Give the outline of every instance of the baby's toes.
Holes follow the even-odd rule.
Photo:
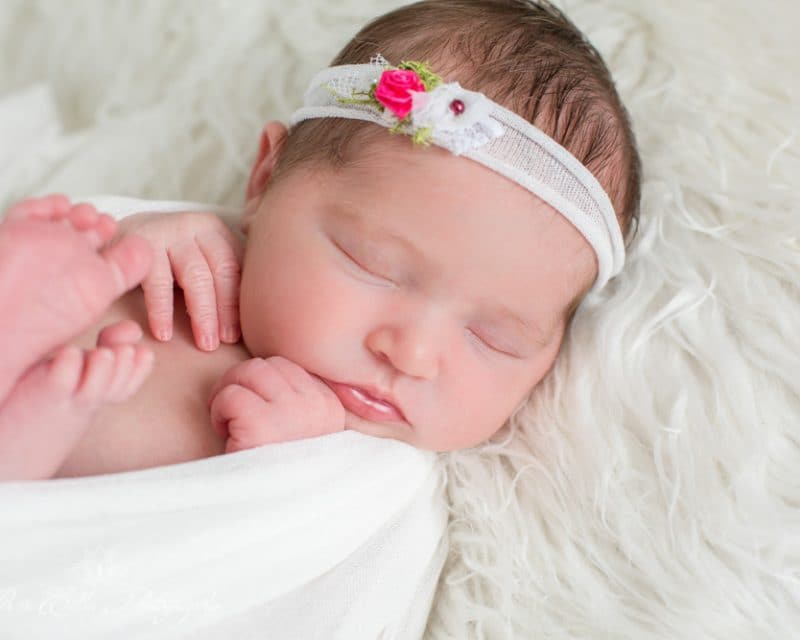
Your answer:
[[[67,214],[70,209],[70,202],[64,195],[56,194],[40,198],[32,198],[24,200],[12,206],[6,214],[6,218],[10,220],[16,220],[28,218],[45,219],[43,220],[61,219]]]
[[[111,402],[124,402],[138,390],[151,371],[154,359],[152,351],[140,345],[129,344],[116,346],[113,349],[115,359],[114,368],[106,399]]]
[[[108,348],[100,347],[85,353],[84,360],[83,374],[79,385],[76,391],[76,399],[87,404],[95,403],[105,399],[114,376],[114,372],[116,360],[114,351]]]
[[[143,336],[142,330],[137,322],[130,320],[122,320],[105,327],[98,333],[97,344],[98,347],[113,347],[133,344],[139,341]]]
[[[67,219],[74,229],[82,233],[92,247],[96,249],[103,245],[114,235],[116,228],[116,222],[108,215],[99,213],[94,206],[86,203],[82,203],[71,207],[67,215]]]
[[[49,359],[41,361],[29,368],[19,380],[12,391],[12,395],[19,391],[17,400],[24,399],[26,414],[40,410],[43,399],[50,405],[61,407],[64,401],[71,401],[81,379],[84,365],[84,358],[82,350],[74,346],[60,347]]]
[[[129,344],[127,345],[120,345],[113,347],[114,361],[113,368],[107,392],[106,399],[111,402],[116,402],[125,400],[128,396],[129,381],[134,370],[136,346]]]
[[[59,349],[54,353],[49,363],[47,370],[47,375],[48,381],[53,387],[70,394],[74,393],[81,382],[84,366],[84,354],[82,350],[74,346],[67,346]]]
[[[117,231],[117,221],[109,215],[101,213],[95,226],[95,230],[103,244],[111,240]]]
[[[151,372],[154,364],[154,353],[148,348],[141,345],[134,345],[134,352],[133,364],[126,383],[119,392],[123,395],[118,399],[122,401],[130,397],[139,389]]]

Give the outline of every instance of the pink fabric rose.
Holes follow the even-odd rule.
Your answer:
[[[401,120],[407,116],[412,109],[412,91],[422,92],[426,90],[424,85],[415,71],[409,70],[386,70],[382,74],[375,90],[375,98],[386,108],[390,110]]]

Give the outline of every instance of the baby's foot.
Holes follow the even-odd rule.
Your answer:
[[[59,221],[71,225],[74,229],[83,234],[89,245],[96,249],[113,237],[116,229],[116,222],[108,215],[99,213],[93,206],[85,203],[73,206],[65,196],[57,194],[41,198],[32,198],[21,201],[12,206],[6,213],[4,220],[9,221],[31,220],[48,221],[54,222]]]
[[[85,351],[73,346],[63,347],[56,352],[52,359],[36,364],[21,378],[0,408],[0,480],[41,479],[51,477],[56,472],[83,434],[95,412],[107,403],[122,402],[136,392],[152,369],[153,355],[151,351],[135,343],[141,338],[141,329],[134,323],[128,321],[110,327],[100,335],[97,348]]]
[[[0,226],[0,339],[5,357],[0,365],[0,402],[23,372],[50,352],[90,326],[115,299],[138,284],[148,271],[151,257],[149,245],[144,239],[133,236],[124,237],[119,243],[100,248],[112,237],[116,227],[114,221],[88,205],[71,206],[64,196],[52,196],[47,198],[25,201],[11,208]]]

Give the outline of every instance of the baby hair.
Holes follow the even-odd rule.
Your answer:
[[[405,60],[423,60],[448,82],[457,81],[466,89],[482,92],[491,99],[520,115],[568,150],[597,178],[612,202],[627,247],[638,227],[641,186],[641,163],[629,117],[602,57],[572,22],[558,9],[544,0],[424,0],[394,10],[370,22],[339,52],[330,66],[367,63],[378,52],[395,65]],[[361,152],[388,132],[363,121],[339,119],[334,126],[328,118],[301,121],[290,130],[274,173],[275,179],[295,165],[318,162],[338,169],[358,161]],[[586,291],[577,296],[569,310],[570,319]]]

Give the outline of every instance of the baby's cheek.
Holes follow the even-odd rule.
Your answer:
[[[431,424],[436,425],[427,436],[431,444],[429,448],[441,451],[447,451],[472,447],[484,442],[500,429],[517,405],[520,389],[519,382],[504,374],[501,368],[495,369],[478,358],[473,361],[467,356],[459,360],[449,372],[447,384],[440,385],[438,400],[434,399],[433,406],[437,408]]]
[[[261,356],[282,355],[311,370],[326,370],[333,364],[324,361],[332,357],[331,350],[335,345],[339,348],[355,340],[366,311],[367,297],[360,298],[340,276],[311,262],[293,270],[293,278],[278,278],[265,282],[264,293],[242,302],[242,325],[246,343],[253,354]]]

